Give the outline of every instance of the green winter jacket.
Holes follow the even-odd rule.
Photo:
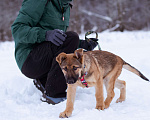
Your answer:
[[[69,3],[73,0],[51,0],[46,6],[47,0],[24,0],[22,4],[22,6],[16,19],[11,27],[12,33],[15,43],[15,57],[18,67],[21,69],[28,55],[33,48],[36,43],[40,43],[44,41],[45,41],[45,37],[46,33],[47,30],[62,29],[60,30],[66,31],[68,26],[69,26],[70,8]],[[63,21],[63,17],[64,15],[64,19]]]

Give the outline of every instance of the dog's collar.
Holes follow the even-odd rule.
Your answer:
[[[86,72],[83,74],[84,75],[79,78],[82,84],[84,84],[88,89],[88,85],[86,81],[85,80],[85,75],[87,75],[87,72]]]

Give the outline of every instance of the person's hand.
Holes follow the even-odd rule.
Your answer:
[[[89,41],[85,40],[81,40],[80,45],[80,46],[78,47],[83,48],[88,51],[90,51],[94,49],[98,44],[97,40],[98,42],[98,39],[94,38],[90,38],[90,40]]]
[[[54,30],[50,30],[46,32],[46,41],[50,41],[51,42],[57,46],[58,46],[62,45],[65,40],[67,36],[62,30],[56,29]]]
[[[98,42],[98,39],[94,38],[90,38],[90,41],[88,43],[88,51],[90,51],[94,49],[98,44],[97,40]]]

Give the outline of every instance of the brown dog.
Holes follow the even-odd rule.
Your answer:
[[[74,102],[76,93],[76,88],[77,86],[86,87],[95,87],[96,91],[95,98],[96,96],[96,109],[100,110],[104,110],[104,108],[108,108],[115,94],[114,91],[114,87],[116,87],[121,90],[120,91],[120,96],[117,100],[116,102],[121,102],[125,100],[126,96],[126,82],[118,79],[118,78],[121,73],[123,67],[124,68],[134,73],[139,76],[143,79],[147,81],[149,81],[142,73],[119,57],[109,52],[103,51],[98,51],[100,50],[95,51],[83,52],[83,49],[78,49],[80,50],[76,50],[73,54],[69,54],[63,53],[59,54],[56,59],[60,66],[64,74],[68,86],[67,95],[67,102],[66,109],[64,112],[60,113],[59,117],[64,118],[71,116],[73,109]],[[107,93],[107,97],[104,102],[103,89],[103,83],[106,87]]]

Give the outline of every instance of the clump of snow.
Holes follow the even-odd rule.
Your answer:
[[[19,70],[16,64],[14,57],[14,42],[5,42],[0,44],[0,104],[0,120],[59,120],[59,113],[65,110],[66,105],[66,101],[56,105],[50,105],[46,103],[40,101],[41,96],[42,96],[41,92],[37,90],[33,84],[32,80],[25,77]],[[143,80],[139,77],[132,73],[125,70],[123,70],[121,75],[119,78],[127,82],[127,97],[125,102],[119,103],[114,103],[119,96],[119,90],[115,89],[116,94],[109,108],[103,111],[99,111],[95,109],[96,104],[95,93],[95,88],[78,88],[77,91],[73,114],[69,119],[72,120],[89,120],[93,119],[98,120],[108,120],[112,119],[117,120],[150,120],[150,83]],[[124,59],[124,60],[132,65],[142,72],[146,77],[150,79],[150,31],[137,31],[131,32],[125,31],[127,32],[110,32],[112,33],[107,32],[99,33],[99,42],[102,49],[103,50],[109,51],[118,55]],[[104,95],[106,98],[106,91],[104,88]],[[79,37],[84,38],[83,34]]]

